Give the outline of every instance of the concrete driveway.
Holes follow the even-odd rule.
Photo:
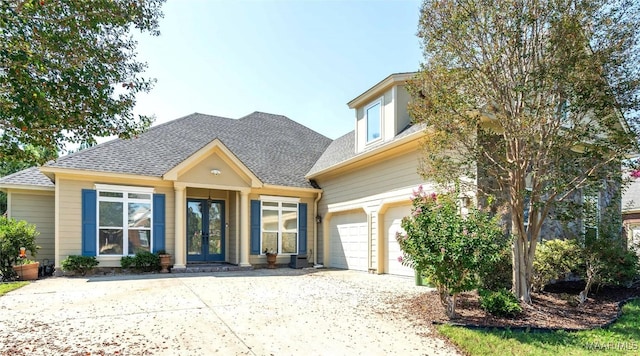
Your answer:
[[[38,281],[0,297],[0,354],[158,355],[390,355],[456,354],[455,350],[432,336],[429,327],[417,326],[399,312],[400,303],[392,303],[396,297],[425,292],[425,287],[414,287],[413,279],[351,271],[321,270],[296,270],[284,269],[194,274],[135,275],[83,278],[50,278]]]

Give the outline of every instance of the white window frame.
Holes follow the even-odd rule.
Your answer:
[[[129,230],[142,230],[149,231],[148,237],[149,251],[153,251],[153,195],[156,189],[147,187],[124,186],[118,185],[95,184],[96,196],[96,254],[100,257],[108,257],[129,256],[134,254],[134,251],[129,251]],[[100,254],[100,229],[122,229],[123,233],[122,242],[122,254]],[[100,226],[100,202],[118,202],[123,204],[123,209],[122,226]],[[149,204],[150,208],[149,224],[149,228],[137,228],[128,226],[128,207],[129,203],[140,203]],[[105,197],[101,196],[101,192],[118,193],[122,194],[122,197]],[[133,198],[129,198],[129,194],[148,194],[150,199]]]
[[[384,113],[383,115],[384,107],[384,97],[380,97],[380,98],[376,100],[364,107],[363,112],[364,117],[365,121],[365,141],[367,145],[377,142],[382,140],[383,134],[383,121]],[[380,107],[380,113],[379,117],[378,130],[379,136],[375,138],[369,139],[369,121],[368,110],[377,105],[381,106]]]
[[[300,241],[300,221],[299,210],[300,198],[269,196],[261,195],[260,198],[261,205],[260,214],[261,219],[260,230],[260,254],[265,256],[265,249],[263,245],[263,240],[264,232],[277,232],[277,253],[280,255],[296,255],[298,252]],[[283,212],[295,212],[297,225],[296,228],[296,251],[286,253],[282,252],[283,231],[282,224],[282,216]],[[265,210],[278,211],[278,230],[264,230],[263,213]],[[283,204],[295,204],[295,207],[283,207]],[[277,206],[265,206],[265,203],[277,204]]]

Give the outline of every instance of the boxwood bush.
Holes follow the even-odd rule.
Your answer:
[[[133,268],[139,271],[147,272],[160,270],[160,260],[158,254],[155,254],[148,251],[140,251],[135,254],[135,256],[123,256],[121,259],[121,267],[124,269]]]
[[[481,308],[493,315],[499,316],[512,317],[516,316],[522,312],[522,308],[519,303],[515,295],[506,289],[503,288],[496,291],[479,290]]]
[[[86,256],[73,255],[69,256],[61,262],[61,266],[64,271],[70,271],[76,274],[79,274],[83,276],[90,271],[99,264],[95,256]]]

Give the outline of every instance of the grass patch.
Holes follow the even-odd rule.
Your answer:
[[[20,281],[18,282],[0,283],[0,296],[1,296],[9,292],[20,288],[30,283],[26,281]]]
[[[623,314],[610,328],[576,332],[569,332],[559,331],[547,333],[500,330],[472,330],[464,328],[445,325],[437,327],[438,331],[467,354],[472,355],[488,355],[492,354],[509,355],[560,355],[564,356],[573,355],[628,355],[640,353],[640,300],[636,300],[626,304],[623,308]]]

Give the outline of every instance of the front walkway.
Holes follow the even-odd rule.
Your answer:
[[[196,274],[138,275],[90,278],[51,278],[35,282],[0,298],[0,354],[25,355],[77,354],[162,355],[341,355],[390,355],[456,354],[455,350],[429,335],[431,331],[423,327],[417,327],[394,311],[393,297],[423,292],[425,287],[414,287],[412,279],[347,271],[278,269]]]

